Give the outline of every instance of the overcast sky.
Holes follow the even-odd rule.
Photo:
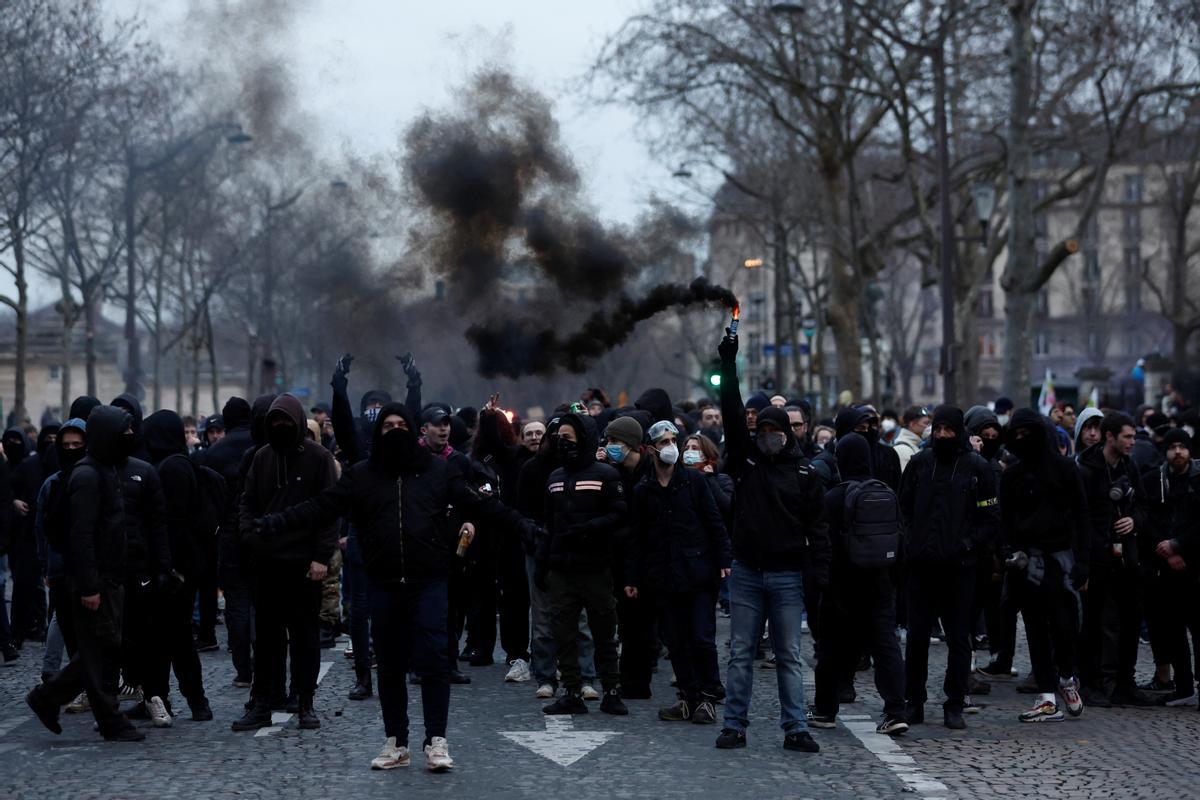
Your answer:
[[[584,177],[584,195],[605,220],[627,223],[637,216],[651,192],[673,193],[671,169],[654,161],[636,136],[636,117],[622,108],[592,106],[569,85],[584,73],[606,37],[640,6],[639,0],[605,0],[587,3],[544,0],[456,0],[450,3],[396,0],[240,0],[295,6],[289,24],[281,20],[279,39],[289,53],[298,83],[297,104],[315,120],[314,140],[331,156],[349,148],[366,156],[395,148],[401,132],[424,108],[446,106],[455,87],[463,85],[475,69],[486,63],[501,63],[553,99],[565,142]],[[186,63],[197,56],[188,44],[196,39],[186,22],[189,0],[106,0],[104,7],[121,16],[139,14],[146,22],[150,36],[174,57]],[[34,279],[34,304],[49,302],[57,296],[54,288]],[[192,0],[198,5],[217,4],[224,0]]]

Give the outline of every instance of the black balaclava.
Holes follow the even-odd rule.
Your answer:
[[[23,430],[14,427],[6,431],[0,441],[7,461],[10,467],[14,467],[24,460],[28,452],[28,440]]]
[[[368,462],[374,467],[389,474],[397,474],[414,470],[431,458],[428,451],[419,445],[415,421],[404,404],[391,402],[384,405],[379,411],[373,429],[373,442]],[[382,426],[385,419],[393,415],[400,415],[406,422],[409,430],[395,429],[382,434]]]
[[[953,439],[943,439],[931,434],[931,443],[935,456],[942,461],[952,460],[967,446],[964,419],[964,415],[961,409],[948,405],[940,405],[934,409],[931,425],[935,431],[939,424],[945,425],[953,429],[956,435]]]

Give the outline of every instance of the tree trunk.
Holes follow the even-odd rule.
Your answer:
[[[1011,0],[1009,7],[1011,19],[1011,36],[1009,44],[1010,106],[1007,148],[1007,172],[1009,211],[1009,230],[1006,267],[1002,282],[1005,293],[1006,314],[1002,389],[1019,406],[1025,404],[1030,394],[1033,347],[1033,326],[1037,292],[1036,277],[1039,265],[1036,260],[1034,211],[1030,177],[1032,153],[1028,130],[1032,103],[1032,31],[1031,18],[1036,0]]]
[[[136,203],[135,184],[137,177],[133,151],[126,149],[126,179],[123,201],[125,235],[126,281],[125,335],[127,347],[127,360],[125,382],[125,391],[135,396],[141,396],[141,375],[140,352],[137,329],[136,301],[137,297],[136,264]]]
[[[191,393],[191,413],[193,417],[199,418],[200,364],[200,343],[198,339],[194,337],[193,342],[191,364],[191,378],[192,382]]]
[[[60,409],[59,418],[65,421],[71,402],[71,370],[73,339],[72,332],[76,320],[75,311],[71,298],[70,285],[65,269],[60,276],[60,287],[62,291],[62,301],[63,322],[60,343],[61,354],[60,369]]]
[[[97,359],[95,348],[96,308],[97,298],[87,297],[84,304],[85,326],[85,362],[87,389],[87,395],[95,397],[98,391],[98,384],[96,371]]]
[[[211,393],[214,413],[222,408],[219,395],[219,373],[215,347],[213,326],[209,310],[206,304],[204,311],[204,317],[206,333],[205,337],[211,377]]]
[[[181,339],[177,344],[175,350],[176,354],[175,363],[175,407],[177,413],[181,413],[184,407],[183,402],[183,370],[184,354],[186,351]]]
[[[845,256],[854,243],[843,243],[840,247],[835,241],[836,237],[845,236],[846,229],[842,211],[845,195],[842,178],[842,167],[835,158],[823,159],[824,206],[826,229],[831,240],[830,263],[830,301],[825,312],[835,345],[838,368],[839,390],[849,390],[855,399],[860,398],[862,393],[860,330],[859,324],[861,291],[853,266]]]

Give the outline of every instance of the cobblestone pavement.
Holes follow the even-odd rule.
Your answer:
[[[40,670],[41,645],[27,643],[16,666],[0,670],[0,798],[313,798],[436,797],[705,798],[756,797],[789,798],[1195,797],[1199,767],[1200,715],[1196,709],[1086,710],[1080,720],[1022,726],[1015,717],[1032,699],[1015,693],[1015,681],[997,681],[980,714],[969,716],[965,733],[944,730],[935,703],[926,709],[929,722],[896,741],[873,733],[880,706],[867,672],[857,676],[858,702],[843,707],[838,729],[815,732],[823,752],[813,755],[783,751],[773,671],[758,668],[748,749],[719,752],[712,747],[718,727],[657,722],[655,710],[673,699],[668,663],[657,674],[652,701],[629,701],[631,716],[620,719],[594,712],[569,722],[545,719],[531,684],[503,684],[504,667],[467,668],[474,684],[453,689],[448,737],[457,768],[450,774],[428,775],[419,756],[408,770],[373,772],[367,766],[384,739],[377,701],[353,702],[345,698],[354,678],[351,665],[338,650],[322,650],[323,676],[315,703],[323,726],[319,731],[298,731],[293,717],[265,736],[230,732],[229,723],[239,714],[248,691],[230,687],[233,671],[226,652],[202,654],[206,683],[216,720],[197,724],[183,715],[170,730],[146,729],[147,741],[136,744],[105,743],[93,732],[91,715],[63,715],[64,734],[55,737],[33,719],[22,699]],[[561,754],[567,739],[580,744],[578,760],[565,767],[519,743],[554,743]],[[932,646],[930,698],[938,697],[946,647]],[[420,703],[411,702],[415,745],[420,743]]]

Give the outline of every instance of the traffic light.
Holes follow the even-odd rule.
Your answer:
[[[703,376],[703,383],[706,388],[713,389],[719,389],[721,382],[721,365],[719,359],[714,359],[709,364]]]

